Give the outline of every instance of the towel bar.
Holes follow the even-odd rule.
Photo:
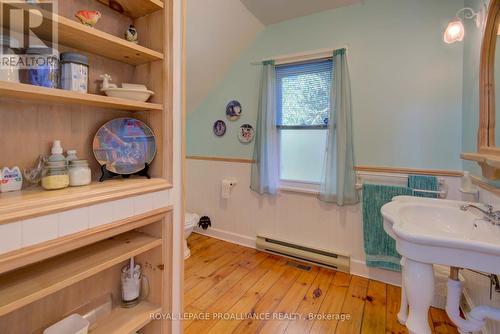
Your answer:
[[[426,193],[435,194],[440,198],[446,198],[448,193],[448,190],[445,188],[444,190],[440,190],[436,191],[419,189],[412,189],[414,193],[415,192]],[[362,188],[362,184],[364,183],[356,183],[356,188],[357,190],[361,190]],[[440,182],[442,181],[440,179],[439,184],[440,186],[444,185],[444,182]]]

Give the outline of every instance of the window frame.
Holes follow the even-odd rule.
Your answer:
[[[319,194],[321,182],[317,182],[298,180],[288,179],[282,178],[281,171],[281,142],[282,138],[281,135],[282,131],[291,130],[328,130],[329,124],[315,125],[282,125],[276,124],[276,127],[278,135],[278,151],[279,159],[278,164],[279,178],[278,189],[289,192],[297,192],[311,194]],[[306,60],[281,63],[277,66],[283,66],[295,64],[306,63],[328,60],[332,60],[332,57],[319,57],[310,59],[312,58]],[[281,112],[276,107],[276,115]],[[278,103],[278,98],[282,98],[277,95],[276,98]],[[329,123],[334,120],[327,119]],[[333,84],[333,72],[332,74],[332,86]],[[331,100],[330,102],[330,108],[332,107]],[[337,126],[334,122],[334,128]]]

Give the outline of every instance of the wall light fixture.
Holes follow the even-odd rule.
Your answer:
[[[451,44],[458,41],[463,41],[465,33],[465,29],[463,23],[464,19],[473,19],[477,27],[481,28],[483,25],[485,14],[485,7],[484,5],[480,11],[476,12],[471,8],[468,7],[460,9],[456,14],[456,15],[448,24],[445,30],[443,37],[444,43]],[[460,17],[461,13],[463,16],[463,20]]]

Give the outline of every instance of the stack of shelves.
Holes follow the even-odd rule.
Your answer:
[[[156,61],[162,61],[164,57],[163,53],[127,41],[121,38],[58,15],[27,4],[22,6],[18,4],[17,6],[24,9],[29,8],[35,9],[35,13],[41,13],[44,20],[49,22],[41,27],[49,27],[56,26],[58,30],[58,40],[59,44],[132,65],[141,65]],[[162,104],[139,102],[93,94],[85,94],[57,89],[53,89],[9,82],[0,82],[0,96],[54,103],[68,103],[72,104],[133,111],[154,110],[163,110]],[[136,1],[126,0],[124,8],[130,8],[131,15],[135,18],[149,14],[163,9],[163,3],[152,0],[144,0]],[[52,33],[50,30],[37,30],[38,38],[49,39]]]
[[[127,27],[132,22],[140,32],[140,45],[127,41],[121,36],[83,25],[70,16],[79,9],[77,2],[64,2],[64,15],[46,12],[29,4],[15,5],[21,8],[34,8],[49,24],[44,27],[55,26],[58,31],[58,43],[62,51],[86,52],[91,60],[90,83],[93,88],[88,94],[19,83],[0,81],[0,134],[4,149],[0,158],[0,166],[12,166],[29,167],[40,153],[46,153],[50,140],[61,139],[66,148],[75,148],[81,157],[92,160],[92,138],[97,130],[104,122],[117,117],[135,117],[149,124],[157,138],[157,153],[151,168],[152,179],[126,179],[92,183],[88,186],[51,191],[33,188],[17,192],[0,194],[0,227],[23,220],[130,197],[171,189],[172,153],[171,76],[171,3],[158,0],[117,0],[110,4],[110,0],[92,0],[88,6],[106,10],[107,25],[114,24]],[[30,332],[39,333],[92,298],[105,294],[113,295],[113,312],[91,325],[90,334],[126,333],[167,334],[170,327],[167,321],[151,321],[150,313],[170,311],[170,302],[167,298],[171,279],[167,255],[171,252],[172,208],[162,208],[104,226],[89,229],[77,234],[31,246],[0,255],[0,332],[19,333]],[[149,296],[134,307],[129,309],[120,307],[120,270],[132,256],[141,264],[151,286]],[[98,74],[109,73],[127,82],[144,84],[155,93],[150,102],[140,102],[101,95],[95,85]],[[36,33],[43,39],[52,32],[40,29]],[[117,3],[121,5],[123,12],[119,13],[109,9]],[[94,176],[98,175],[98,166],[91,160]]]

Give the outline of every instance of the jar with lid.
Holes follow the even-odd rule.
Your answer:
[[[88,72],[89,64],[88,57],[82,54],[77,53],[73,52],[64,52],[60,54],[61,70],[61,83],[60,88],[66,90],[74,91],[84,93],[88,93]]]
[[[27,72],[27,83],[33,85],[51,88],[59,88],[59,56],[57,51],[41,47],[31,47],[26,50],[26,54],[29,55],[29,68]]]
[[[79,160],[77,156],[77,151],[75,150],[68,150],[67,153],[66,160],[68,163],[69,165],[70,161],[75,160]]]
[[[70,160],[69,163],[69,184],[71,187],[87,185],[91,183],[91,171],[88,164],[88,160]]]
[[[67,166],[66,161],[48,161],[45,165],[42,174],[42,187],[47,190],[52,190],[61,189],[65,188],[69,186],[69,174]]]
[[[16,63],[17,59],[19,58],[11,45],[19,45],[19,42],[15,39],[4,34],[0,35],[0,42],[2,49],[2,57],[4,60],[4,64],[0,70],[0,80],[4,81],[15,82],[19,82],[19,67]]]

